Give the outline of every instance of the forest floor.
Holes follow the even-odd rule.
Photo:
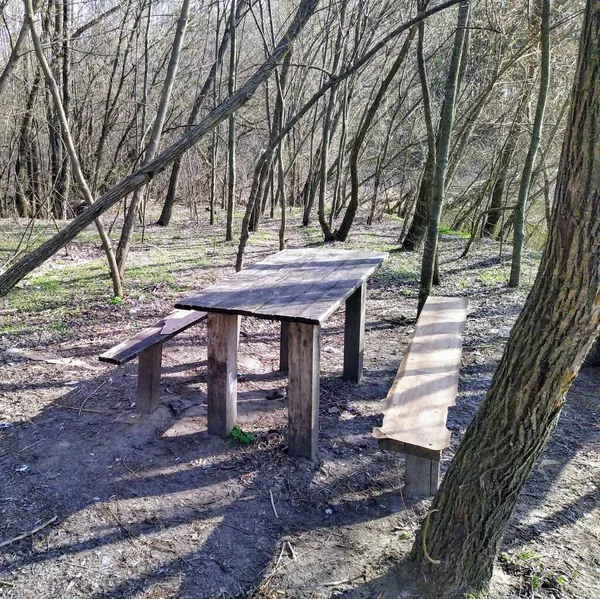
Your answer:
[[[286,451],[285,379],[277,371],[279,326],[269,321],[246,318],[242,320],[239,373],[239,426],[256,437],[248,447],[208,436],[206,429],[206,326],[194,327],[165,345],[160,407],[150,416],[135,413],[136,363],[120,368],[98,363],[98,354],[169,312],[174,301],[233,272],[235,245],[222,242],[222,227],[208,228],[180,215],[171,228],[147,227],[142,240],[138,232],[128,271],[128,295],[121,301],[113,300],[97,238],[87,231],[0,301],[0,597],[41,599],[86,597],[95,599],[140,598],[418,598],[418,593],[397,571],[431,502],[403,500],[403,457],[380,451],[370,432],[381,423],[381,407],[415,325],[419,256],[393,253],[368,283],[364,381],[359,386],[342,381],[343,309],[334,314],[323,330],[319,462],[288,458]],[[490,598],[600,598],[600,370],[586,367],[573,386],[553,439],[532,473],[513,516],[494,575]],[[442,459],[444,472],[485,392],[534,276],[540,254],[526,253],[522,289],[507,288],[510,248],[489,240],[476,242],[467,258],[458,259],[466,244],[465,236],[445,234],[441,242],[442,283],[435,294],[469,296],[459,394],[448,418],[453,443]],[[390,218],[369,228],[359,221],[347,247],[380,250],[394,249],[400,222]],[[247,264],[277,251],[277,223],[267,221],[250,241]],[[17,243],[20,224],[0,221],[0,258],[4,263]],[[289,247],[321,243],[318,228],[289,229]],[[51,226],[38,225],[31,233],[33,242],[52,233]]]

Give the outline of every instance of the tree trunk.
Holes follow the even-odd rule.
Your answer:
[[[69,4],[68,0],[62,0],[62,15],[61,64],[62,102],[68,121],[71,108],[71,95],[70,91],[71,79],[71,59],[70,38],[69,34],[70,22]],[[54,216],[59,219],[65,219],[68,205],[71,177],[71,173],[70,162],[67,155],[63,153],[58,175],[56,201],[53,208]]]
[[[147,165],[155,156],[159,145],[176,74],[178,68],[181,49],[189,18],[191,0],[183,0],[172,47],[167,73],[162,87],[160,100],[155,117],[149,141],[144,154],[143,165]],[[141,190],[137,189],[134,193],[128,209],[117,249],[116,255],[120,273],[123,278],[128,253],[131,245],[134,223],[139,203],[141,199]]]
[[[424,117],[427,134],[427,156],[425,166],[422,174],[413,217],[401,247],[402,251],[415,251],[422,243],[426,233],[431,201],[431,188],[435,164],[436,141],[431,106],[430,90],[425,63],[423,46],[424,38],[424,21],[418,25],[417,62],[422,94]],[[423,12],[426,8],[428,0],[419,0],[419,12]]]
[[[588,0],[580,43],[578,64],[572,95],[572,105],[560,163],[551,228],[534,285],[515,324],[487,395],[469,427],[436,497],[426,523],[415,539],[412,556],[427,582],[430,596],[437,598],[462,598],[469,592],[485,591],[489,583],[494,561],[516,502],[529,474],[545,447],[558,420],[568,390],[598,331],[600,319],[600,156],[597,150],[598,125],[600,116],[600,1]]]
[[[215,58],[208,75],[195,101],[187,121],[188,126],[195,124],[199,113],[211,89],[215,84],[216,75],[222,63],[223,58],[229,45],[230,34],[228,25],[223,33],[223,37],[216,50]],[[176,160],[172,166],[168,189],[164,204],[157,224],[163,226],[167,226],[171,219],[173,207],[175,203],[178,184],[181,167],[181,160]],[[238,1],[234,28],[241,21],[241,9],[245,2]],[[214,224],[214,201],[210,203],[212,208],[210,224]],[[211,191],[212,189],[212,179],[211,181]]]
[[[127,195],[151,181],[155,176],[181,156],[233,112],[247,103],[252,97],[258,88],[270,75],[285,56],[291,43],[300,33],[316,9],[319,0],[302,0],[290,25],[270,56],[237,92],[212,110],[199,124],[192,128],[179,140],[166,149],[153,160],[123,179],[110,189],[82,214],[65,227],[61,231],[15,263],[13,266],[0,275],[0,297],[4,296],[23,278],[73,239],[99,216]]]
[[[61,100],[60,91],[44,55],[43,48],[35,27],[34,18],[35,18],[32,0],[26,0],[26,12],[32,39],[38,61],[51,93],[60,128],[78,185],[83,196],[90,209],[95,204],[90,190],[82,171]],[[97,214],[95,222],[108,263],[112,281],[114,295],[118,297],[122,296],[123,290],[110,240],[101,220]],[[8,270],[1,278],[8,278],[12,270],[18,268],[31,254],[17,263],[14,267]],[[32,253],[41,249],[45,243]]]
[[[236,122],[235,113],[231,113],[228,122],[228,164],[227,197],[226,232],[225,241],[233,241],[233,224],[235,205],[236,165]],[[228,92],[229,96],[234,95],[236,84],[236,71],[237,67],[236,46],[235,5],[233,1],[232,2],[229,25],[230,53],[229,62],[228,85]]]
[[[414,37],[417,32],[418,26],[413,26],[409,32],[389,72],[383,80],[375,97],[365,116],[353,143],[349,159],[351,186],[351,198],[343,219],[338,230],[335,235],[341,241],[346,241],[359,206],[358,156],[363,143],[379,107],[389,87],[407,56]]]
[[[460,0],[454,44],[449,67],[437,141],[435,171],[433,179],[431,203],[422,263],[418,312],[420,312],[430,292],[433,281],[438,242],[438,233],[445,188],[445,178],[448,159],[450,140],[453,124],[456,95],[456,89],[462,52],[464,45],[465,26],[468,21],[469,11],[469,0]]]
[[[529,148],[523,168],[516,208],[514,215],[514,227],[513,250],[509,286],[518,287],[520,282],[521,256],[524,243],[525,213],[526,205],[529,194],[534,164],[540,142],[550,77],[550,8],[551,0],[541,0],[542,4],[541,25],[541,64],[540,89],[536,109],[532,134]]]
[[[284,107],[284,93],[287,83],[288,74],[291,63],[293,50],[291,46],[283,61],[280,75],[276,73],[277,89],[277,94],[274,115],[275,122],[271,128],[271,141],[259,158],[255,167],[252,185],[241,227],[240,238],[236,260],[236,271],[242,270],[243,264],[243,258],[251,227],[251,221],[258,213],[258,204],[269,189],[265,187],[273,160],[273,153],[277,148],[278,154],[277,159],[279,187],[283,187],[283,168],[281,152],[281,145],[284,139],[279,137],[283,125]],[[282,215],[282,226],[285,230],[285,215]],[[273,142],[278,139],[277,145]]]

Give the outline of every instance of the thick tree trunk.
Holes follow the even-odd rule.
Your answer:
[[[15,200],[18,215],[22,217],[28,217],[34,214],[33,207],[28,199],[29,195],[27,191],[31,184],[27,176],[27,168],[28,156],[30,153],[30,145],[32,144],[31,125],[33,117],[33,109],[38,92],[40,88],[42,73],[36,68],[32,86],[27,97],[25,105],[25,109],[18,136],[17,153],[17,158],[15,164],[15,175],[16,179]]]
[[[465,593],[483,591],[487,588],[496,556],[511,514],[528,475],[544,449],[558,420],[567,391],[591,345],[600,325],[600,155],[597,150],[598,126],[600,122],[600,1],[588,0],[580,44],[578,64],[572,96],[572,106],[559,169],[551,228],[536,280],[509,338],[506,348],[487,395],[467,431],[433,504],[431,512],[416,539],[412,556],[427,581],[430,595],[436,599],[465,597]]]

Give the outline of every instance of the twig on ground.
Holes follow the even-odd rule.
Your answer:
[[[57,520],[57,515],[39,525],[29,532],[22,534],[7,540],[0,543],[0,547],[4,547],[12,544],[16,542],[32,536],[53,523]]]
[[[102,414],[105,412],[98,410],[90,409],[79,407],[62,405],[56,404],[56,407],[65,409],[76,410],[80,413],[79,414],[80,416],[81,412],[88,412]]]
[[[270,495],[270,499],[272,507],[275,517],[276,518],[278,519],[279,517],[275,506],[273,494],[271,490],[269,490]]]
[[[98,391],[108,382],[112,379],[107,379],[101,383],[94,391],[84,398],[84,399],[80,405],[79,410],[79,415],[81,415],[81,411],[82,411],[86,402]]]
[[[292,556],[293,561],[295,561],[297,560],[297,556],[295,551],[289,540],[286,542],[290,552],[291,558]]]
[[[432,564],[437,565],[441,563],[441,560],[437,560],[432,558],[429,554],[427,550],[426,541],[426,537],[428,529],[430,517],[432,513],[439,512],[439,509],[434,509],[429,511],[425,519],[423,527],[422,540],[422,549],[425,556],[428,561]]]
[[[363,575],[359,575],[352,578],[348,578],[341,580],[323,583],[321,583],[317,586],[328,587],[340,586],[343,585],[350,584],[354,581],[358,579],[363,577]]]
[[[17,454],[18,455],[30,448],[36,445],[45,439],[42,438],[35,442],[27,446],[20,450]]]
[[[107,505],[108,510],[115,520],[118,525],[128,536],[130,541],[134,546],[136,541],[137,542],[148,547],[159,550],[160,551],[177,555],[177,551],[176,551],[169,547],[165,547],[158,543],[151,541],[143,539],[138,535],[134,534],[120,519],[113,511],[110,506]]]
[[[102,570],[92,568],[84,565],[75,563],[76,562],[65,561],[64,563],[76,568],[79,568],[90,571],[103,576],[107,573],[105,572],[100,571]]]

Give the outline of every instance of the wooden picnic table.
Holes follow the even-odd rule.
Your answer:
[[[226,438],[235,425],[237,417],[237,356],[240,316],[248,316],[281,321],[281,368],[289,371],[288,403],[289,419],[289,454],[314,459],[317,454],[320,368],[320,337],[322,323],[346,301],[343,377],[356,382],[361,381],[363,365],[366,281],[388,255],[383,252],[305,248],[283,250],[200,292],[177,303],[175,307],[208,312],[208,431]]]

